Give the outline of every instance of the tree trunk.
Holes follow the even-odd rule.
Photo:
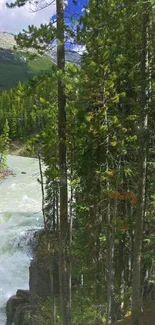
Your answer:
[[[56,265],[55,257],[55,253],[53,253],[53,254],[49,251],[49,268],[50,280],[51,288],[52,304],[52,309],[51,307],[52,315],[52,325],[56,325],[56,303],[55,286],[54,271],[55,263]],[[49,249],[50,251],[50,243],[49,245]]]
[[[134,250],[133,273],[132,301],[132,310],[131,325],[138,325],[141,307],[141,260],[142,246],[143,226],[143,222],[145,211],[146,187],[147,165],[148,139],[148,125],[149,105],[150,93],[149,70],[148,43],[148,37],[149,15],[147,6],[143,6],[142,27],[142,32],[141,71],[141,114],[139,142],[139,163],[138,180],[137,195],[136,218],[135,233]],[[143,4],[146,5],[146,3]]]
[[[113,266],[114,258],[114,250],[115,234],[114,225],[110,224],[108,224],[107,227],[107,268],[108,275],[107,279],[108,281],[107,300],[107,308],[106,321],[106,325],[109,325],[110,323],[111,314],[112,310],[112,306],[114,290],[114,264]],[[110,217],[110,205],[108,208],[108,214]]]
[[[39,150],[38,152],[39,167],[40,177],[41,190],[42,196],[42,209],[43,219],[44,225],[44,229],[47,230],[46,228],[46,224],[45,211],[45,202],[44,189],[43,174],[42,170],[41,157],[39,153]]]
[[[107,208],[107,231],[106,235],[107,249],[107,300],[106,321],[106,325],[109,325],[111,317],[112,307],[113,298],[114,292],[114,255],[115,235],[115,231],[114,224],[112,224],[111,211],[110,199],[108,197]],[[108,159],[109,151],[109,135],[107,135],[106,144],[107,145],[106,154],[107,158],[106,159],[106,169],[108,172],[109,168],[109,157]],[[117,211],[117,204],[115,199],[114,206],[114,217],[116,217]],[[110,187],[109,180],[107,180],[107,190],[109,193]],[[106,124],[108,127],[108,118],[107,113],[105,117]]]
[[[69,223],[69,294],[70,308],[71,310],[72,298],[72,244],[73,220],[73,196],[74,198],[73,187],[71,183],[70,188],[70,200]],[[71,144],[71,158],[70,175],[70,179],[72,183],[73,177],[73,160],[74,162],[73,155],[73,148]]]
[[[68,203],[67,180],[66,153],[66,105],[65,88],[65,84],[63,79],[65,64],[65,58],[64,35],[64,15],[63,11],[64,1],[62,0],[56,0],[57,18],[57,43],[58,41],[57,49],[57,67],[60,74],[58,78],[58,124],[59,146],[59,160],[60,182],[60,217],[59,240],[59,271],[60,293],[61,309],[62,325],[70,325],[70,310],[69,291],[68,256],[69,239],[68,218]]]

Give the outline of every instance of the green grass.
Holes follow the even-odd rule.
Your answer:
[[[26,53],[22,52],[15,52],[11,50],[5,49],[0,49],[0,91],[1,91],[15,87],[16,87],[19,81],[23,83],[24,82],[31,78],[51,69],[53,65],[53,63],[51,59],[45,56],[38,56],[31,60]]]

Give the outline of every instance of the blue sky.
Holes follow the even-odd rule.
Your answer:
[[[73,26],[73,27],[75,26],[71,19],[74,19],[76,22],[79,17],[80,16],[84,14],[83,9],[87,4],[88,2],[88,0],[68,0],[68,4],[65,9],[64,11],[65,21],[68,24]],[[67,48],[81,52],[83,51],[83,47],[82,47],[71,42],[72,41],[71,39],[67,42],[66,43],[66,48]],[[51,16],[51,20],[55,21],[56,19],[56,14],[55,14]],[[55,42],[55,40],[53,44],[57,44]]]
[[[82,10],[85,5],[87,5],[88,1],[89,0],[79,0],[75,1],[71,0],[68,0],[68,5],[65,10],[65,15],[68,17],[73,16],[75,20],[76,19],[82,14]]]
[[[54,3],[50,6],[43,10],[37,12],[33,12],[32,9],[28,3],[27,6],[26,6],[19,8],[13,9],[9,9],[5,7],[6,0],[0,0],[0,31],[4,31],[13,33],[15,34],[19,32],[23,29],[27,29],[28,25],[32,25],[33,24],[37,26],[38,26],[42,23],[47,23],[49,22],[51,17],[55,14],[55,5]],[[74,15],[75,20],[76,19],[78,15],[82,13],[82,9],[84,5],[86,5],[88,0],[77,0],[77,5],[73,4],[74,0],[68,0],[68,6],[65,10],[65,16],[69,16]],[[11,0],[9,1],[12,2]]]
[[[78,19],[79,16],[83,13],[83,9],[86,4],[87,6],[88,0],[68,0],[68,4],[65,9],[64,11],[65,13],[65,18],[66,18],[65,20],[69,22],[70,21],[69,17],[73,17],[75,20]],[[54,15],[53,14],[52,19],[55,19],[56,15]]]

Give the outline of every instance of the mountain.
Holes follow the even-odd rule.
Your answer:
[[[17,85],[19,81],[24,82],[29,78],[39,74],[50,69],[53,65],[53,61],[49,57],[45,56],[37,56],[35,59],[31,60],[30,59],[25,51],[15,51],[13,48],[16,43],[13,35],[5,32],[0,32],[0,91],[14,87]]]
[[[68,48],[65,52],[65,59],[67,62],[74,63],[78,65],[80,65],[81,59],[81,55],[77,52],[73,50],[69,49]],[[54,47],[50,50],[48,51],[47,55],[52,58],[52,59],[56,64],[57,58],[57,51],[56,46]]]
[[[34,76],[41,74],[42,72],[50,70],[52,67],[54,62],[56,62],[56,47],[49,51],[47,55],[39,56],[41,55],[36,56],[32,61],[24,50],[14,51],[14,45],[16,45],[13,34],[5,32],[0,32],[0,91],[14,87],[20,82],[25,82],[28,78],[32,78]],[[80,64],[80,54],[74,51],[68,50],[66,52],[66,60],[73,63]]]

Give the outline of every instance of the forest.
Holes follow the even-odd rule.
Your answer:
[[[60,294],[45,306],[47,320],[46,324],[70,325],[117,324],[128,325],[153,324],[155,315],[155,143],[154,107],[155,103],[155,9],[153,0],[108,0],[90,0],[83,10],[83,14],[76,20],[65,21],[64,0],[56,0],[56,26],[52,21],[47,25],[42,25],[38,28],[29,25],[29,30],[16,36],[17,44],[21,47],[33,47],[42,54],[51,42],[57,40],[57,62],[49,71],[18,85],[16,88],[0,92],[0,144],[1,156],[4,160],[10,142],[18,141],[25,144],[29,155],[40,158],[46,169],[44,177],[45,183],[41,177],[43,199],[43,212],[44,226],[51,249],[51,258],[59,257],[59,280]],[[65,43],[70,40],[84,47],[80,66],[65,62]],[[17,0],[9,7],[24,6],[28,0]],[[41,2],[37,2],[40,11],[42,7]],[[2,158],[1,169],[4,163]]]

